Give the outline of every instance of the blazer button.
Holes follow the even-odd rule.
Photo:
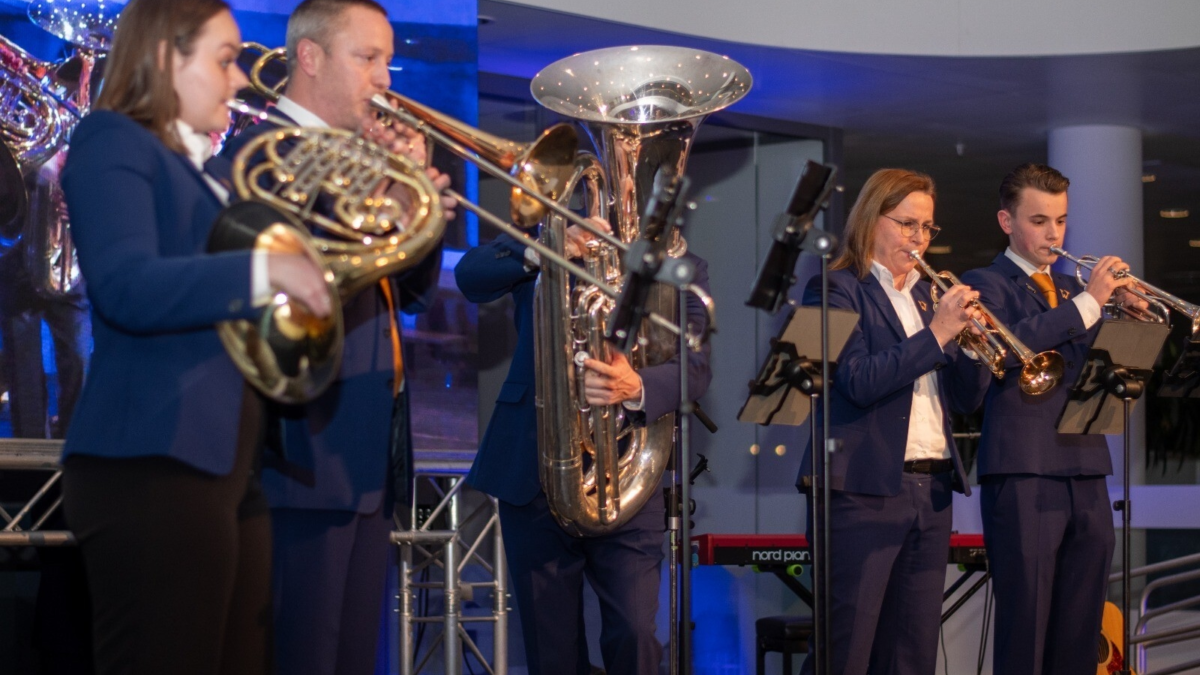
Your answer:
[[[1076,328],[1072,327],[1068,329],[1068,335],[1072,336],[1076,334],[1077,330]]]
[[[1068,361],[1066,365],[1067,369],[1071,369],[1075,367],[1075,365],[1073,361]]]
[[[940,370],[942,369],[944,364],[940,363],[936,364],[935,363],[934,369],[935,371]]]
[[[228,307],[229,311],[235,313],[241,311],[244,305],[243,300],[235,298],[229,303]]]

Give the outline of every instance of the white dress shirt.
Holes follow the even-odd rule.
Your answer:
[[[905,461],[950,458],[950,450],[945,438],[943,414],[935,370],[919,377],[913,384],[913,396],[909,419]],[[911,293],[921,275],[914,269],[909,271],[900,290],[896,289],[892,272],[876,261],[872,261],[871,272],[880,282],[900,319],[906,335],[910,337],[926,328]]]
[[[1100,305],[1090,293],[1079,293],[1071,299],[1082,317],[1085,329],[1089,329],[1100,320],[1102,313]],[[1022,271],[1031,276],[1038,272],[1049,274],[1050,270],[1049,266],[1038,268],[1014,252],[1010,247],[1005,250],[1005,256],[1015,263]]]

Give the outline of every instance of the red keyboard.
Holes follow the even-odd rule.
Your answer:
[[[800,534],[706,534],[693,536],[692,540],[700,565],[723,565],[740,566],[749,565],[770,566],[798,564],[808,564],[811,560],[806,537]],[[952,534],[947,564],[986,566],[986,553],[982,534]]]

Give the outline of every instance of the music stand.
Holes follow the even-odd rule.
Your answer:
[[[1130,553],[1131,509],[1129,476],[1131,461],[1130,434],[1129,424],[1133,405],[1143,392],[1145,383],[1170,331],[1169,325],[1139,321],[1107,320],[1101,326],[1087,356],[1087,360],[1060,416],[1057,429],[1059,433],[1084,434],[1123,434],[1123,496],[1113,507],[1122,512],[1122,585],[1123,645],[1124,665],[1119,675],[1132,675],[1130,648],[1131,637],[1129,617],[1130,597]]]
[[[1185,340],[1183,350],[1170,372],[1166,374],[1156,393],[1161,397],[1200,398],[1200,337],[1194,336],[1188,336]]]
[[[811,398],[819,398],[821,393],[821,352],[820,307],[794,307],[778,336],[770,340],[771,350],[766,357],[755,379],[749,383],[750,392],[738,415],[738,420],[765,426],[775,424],[797,426],[805,422],[812,409]],[[858,314],[848,310],[829,308],[830,328],[829,332],[831,363],[835,361],[858,321]]]
[[[771,349],[754,380],[749,383],[750,392],[738,416],[739,421],[768,425],[773,424],[800,425],[808,418],[812,409],[812,399],[827,397],[834,366],[846,342],[857,325],[859,316],[850,310],[829,307],[823,290],[823,306],[794,307],[778,337],[770,339]],[[827,404],[823,409],[822,434],[817,434],[818,425],[815,419],[810,423],[811,441],[811,465],[808,479],[812,503],[813,536],[809,538],[813,585],[813,618],[814,672],[820,675],[830,672],[828,665],[830,650],[828,623],[829,611],[829,484],[828,457],[835,441],[821,442],[820,438],[828,438],[829,413]]]

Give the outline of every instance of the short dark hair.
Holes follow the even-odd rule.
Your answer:
[[[1021,190],[1028,187],[1054,195],[1062,194],[1069,188],[1070,182],[1064,175],[1057,170],[1045,164],[1035,163],[1030,162],[1017,167],[1007,174],[1001,184],[999,192],[1000,208],[1014,215],[1020,200],[1020,194]]]
[[[174,89],[172,65],[174,50],[186,56],[192,53],[196,39],[207,22],[222,11],[229,11],[229,6],[222,0],[132,0],[122,11],[116,27],[112,48],[108,57],[103,86],[95,104],[95,109],[115,111],[127,115],[148,129],[173,151],[185,152],[172,124],[179,114],[179,101]],[[158,63],[159,45],[166,43],[164,64]]]
[[[373,0],[305,0],[298,5],[289,18],[286,34],[286,46],[288,70],[289,75],[293,72],[297,59],[297,46],[302,39],[309,39],[328,51],[329,45],[329,36],[339,28],[343,12],[351,7],[361,7],[378,12],[387,18],[387,11],[380,3]]]

